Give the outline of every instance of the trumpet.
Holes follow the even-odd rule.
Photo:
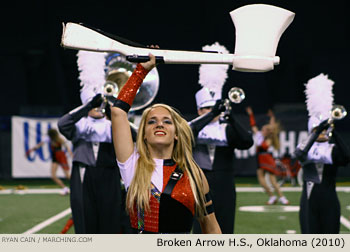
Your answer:
[[[347,112],[343,105],[334,105],[333,106],[330,112],[330,117],[328,120],[329,125],[330,123],[330,127],[327,129],[326,134],[329,138],[330,137],[332,136],[332,132],[334,128],[334,123],[333,125],[334,120],[340,120],[344,118],[347,114]]]
[[[117,83],[116,83],[112,81],[106,81],[106,82],[103,87],[103,95],[104,97],[109,96],[111,96],[116,97],[119,91],[119,89]]]
[[[332,121],[336,120],[340,120],[344,118],[347,114],[347,112],[345,108],[343,107],[345,106],[339,105],[333,105],[331,112],[331,116],[329,120],[333,120]]]
[[[102,95],[103,101],[99,109],[101,113],[105,113],[105,108],[108,103],[112,104],[125,84],[135,68],[136,64],[131,63],[126,60],[124,56],[117,53],[112,53],[107,56],[105,83],[102,87]],[[131,112],[139,110],[149,105],[154,99],[157,94],[159,87],[159,75],[157,69],[153,68],[148,74],[144,80],[140,88],[137,92],[136,96],[130,110]]]
[[[105,110],[106,106],[109,101],[108,98],[111,97],[116,98],[119,92],[119,89],[117,83],[113,82],[114,81],[107,80],[103,86],[103,88],[102,97],[103,101],[99,109],[100,112],[104,114],[105,114],[106,111]]]
[[[230,114],[232,108],[231,105],[233,103],[238,104],[242,102],[245,98],[245,95],[244,90],[238,87],[233,87],[229,90],[228,95],[228,99],[227,97],[224,101],[225,110],[223,113],[222,117],[225,118]]]
[[[237,87],[234,87],[230,89],[228,93],[228,97],[231,102],[238,104],[242,102],[245,98],[245,94],[243,90],[242,89]]]

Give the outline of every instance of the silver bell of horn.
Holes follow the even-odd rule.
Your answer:
[[[225,110],[222,115],[223,118],[225,119],[230,113],[232,108],[231,107],[231,103],[239,104],[240,103],[245,99],[245,95],[244,90],[238,87],[233,87],[229,90],[228,95],[228,99],[227,97],[224,101]]]
[[[105,108],[108,102],[108,97],[112,97],[116,98],[118,93],[118,86],[115,82],[111,81],[106,81],[104,85],[103,86],[103,90],[102,95],[103,101],[99,109],[99,110],[101,113],[105,113]]]
[[[243,90],[242,89],[237,87],[234,87],[230,89],[228,93],[228,97],[231,102],[238,104],[242,102],[245,98],[245,94]]]
[[[103,95],[106,96],[111,96],[116,97],[119,92],[119,90],[118,86],[115,82],[111,81],[106,81],[106,82],[103,87]]]
[[[347,112],[345,108],[343,107],[345,106],[339,105],[333,105],[331,112],[331,118],[329,118],[333,121],[334,120],[340,120],[344,118],[347,114]]]
[[[332,135],[332,132],[334,128],[333,120],[340,120],[344,118],[347,114],[347,112],[343,105],[333,105],[333,106],[330,112],[330,117],[328,120],[328,124],[329,122],[330,126],[327,130],[325,134],[329,139]]]
[[[124,56],[117,53],[111,53],[108,58],[108,63],[106,71],[106,78],[105,89],[111,86],[109,84],[113,85],[113,89],[115,92],[112,96],[116,97],[128,79],[131,75],[136,66],[136,64],[131,63],[126,60]],[[159,75],[157,69],[153,68],[147,75],[138,91],[131,107],[130,111],[134,111],[139,110],[149,105],[154,99],[157,94],[159,87]]]

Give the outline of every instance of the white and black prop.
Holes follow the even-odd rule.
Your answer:
[[[227,64],[232,65],[232,70],[247,72],[266,72],[274,69],[274,65],[278,65],[280,61],[279,57],[275,55],[280,37],[294,19],[295,13],[282,8],[270,5],[260,4],[253,4],[244,6],[230,12],[230,14],[236,30],[235,53],[233,54],[216,52],[200,52],[173,50],[167,50],[136,47],[124,44],[97,31],[76,23],[71,23],[63,24],[63,32],[61,41],[61,45],[66,48],[103,52],[117,52],[125,56],[127,60],[134,62],[148,61],[149,52],[156,56],[157,62],[169,64]]]

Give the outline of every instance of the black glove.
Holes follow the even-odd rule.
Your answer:
[[[298,146],[294,152],[295,157],[301,162],[305,162],[307,158],[307,154],[318,137],[322,132],[323,130],[327,129],[330,125],[328,121],[329,120],[325,120],[319,124],[316,128],[316,131],[311,133],[306,140],[305,143]]]
[[[109,95],[110,96],[105,96],[106,99],[108,104],[112,106],[113,106],[114,102],[118,99],[113,96]]]
[[[95,95],[89,103],[89,106],[92,108],[100,107],[103,101],[102,95],[100,94],[96,94],[98,95]]]
[[[224,104],[224,100],[220,99],[218,100],[216,100],[216,102],[214,106],[213,107],[211,112],[216,116],[220,114],[220,113],[225,111],[226,109],[225,105]]]
[[[111,109],[109,104],[106,104],[105,110],[104,114],[105,112],[106,117],[110,120],[111,120]]]
[[[330,126],[330,122],[329,124],[328,120],[325,120],[321,122],[316,128],[316,133],[320,134],[323,130],[328,129]]]

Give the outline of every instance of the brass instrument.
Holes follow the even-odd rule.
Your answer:
[[[231,102],[238,104],[242,102],[245,98],[245,94],[243,90],[242,89],[237,87],[234,87],[230,89],[228,93],[228,97]]]
[[[343,105],[334,105],[333,106],[330,113],[330,117],[328,120],[328,124],[329,122],[330,126],[327,130],[326,132],[326,136],[331,137],[334,126],[333,121],[336,120],[340,120],[344,118],[347,114],[347,112]]]
[[[223,113],[222,117],[224,118],[229,115],[232,108],[231,107],[231,103],[239,104],[240,103],[245,99],[245,95],[244,90],[238,87],[233,87],[229,90],[228,95],[228,99],[227,97],[224,101],[225,110]]]
[[[347,112],[345,108],[343,107],[345,106],[339,105],[333,105],[331,112],[331,116],[330,120],[334,121],[335,120],[340,120],[344,118],[347,114]]]
[[[107,58],[106,77],[106,81],[103,87],[103,95],[105,100],[104,107],[108,101],[108,97],[112,97],[116,98],[120,91],[131,75],[136,66],[136,64],[131,63],[126,60],[125,57],[117,53],[111,53]],[[158,91],[159,87],[159,77],[157,69],[153,68],[148,74],[144,80],[140,88],[137,93],[133,103],[131,107],[130,111],[135,111],[143,108],[150,104],[154,99]]]

